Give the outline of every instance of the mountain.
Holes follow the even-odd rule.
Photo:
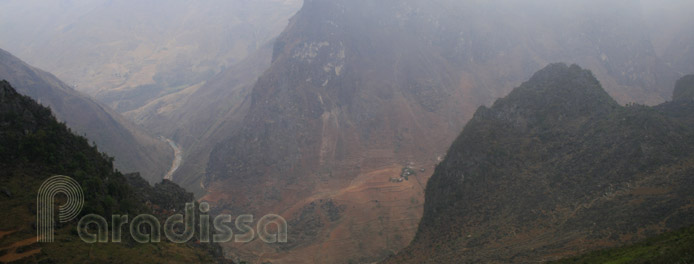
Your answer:
[[[649,263],[688,263],[694,260],[694,255],[690,252],[694,245],[694,227],[689,227],[656,236],[634,244],[591,252],[580,256],[563,259],[552,263]]]
[[[237,129],[237,125],[247,113],[249,104],[246,100],[257,78],[269,67],[272,54],[272,45],[266,45],[239,63],[232,66],[208,80],[202,85],[184,93],[178,93],[155,100],[143,107],[137,113],[127,112],[126,116],[145,127],[149,131],[170,138],[180,145],[183,151],[182,164],[173,176],[173,180],[199,195],[204,193],[200,183],[204,173],[206,164],[215,145],[227,137]]]
[[[213,245],[176,244],[167,242],[142,244],[136,242],[129,236],[124,236],[121,243],[101,243],[89,244],[82,241],[76,232],[77,220],[56,225],[53,243],[37,243],[36,227],[37,195],[42,182],[54,175],[69,175],[82,186],[85,204],[79,217],[89,214],[107,215],[116,214],[152,214],[161,219],[167,216],[166,211],[183,210],[184,203],[192,201],[193,195],[167,180],[152,187],[137,174],[124,175],[114,170],[112,159],[88,143],[87,139],[73,134],[65,124],[57,121],[49,109],[18,93],[5,81],[0,81],[0,197],[0,209],[11,215],[0,222],[0,260],[4,263],[65,263],[84,262],[123,263],[135,260],[150,263],[227,263],[221,255],[221,251]]]
[[[112,1],[108,0],[82,1],[59,1],[47,3],[43,1],[12,1],[0,1],[0,35],[5,36],[0,41],[0,46],[35,66],[47,70],[79,91],[89,95],[120,113],[130,112],[137,113],[140,108],[162,97],[179,93],[185,94],[197,88],[214,75],[241,61],[277,35],[286,26],[288,18],[295,13],[301,4],[301,0],[217,0],[204,2],[179,0]]]
[[[692,100],[694,99],[694,75],[687,75],[677,81],[673,94],[673,101]]]
[[[666,3],[659,1],[641,1],[644,15],[656,53],[678,72],[684,74],[694,72],[694,21],[687,15],[687,10],[694,8],[694,2],[683,0],[671,0]]]
[[[360,262],[377,261],[403,248],[412,237],[422,211],[423,189],[436,163],[478,107],[506,94],[534,72],[553,60],[579,63],[593,69],[606,91],[620,102],[661,103],[672,94],[672,87],[679,74],[658,57],[648,33],[642,27],[645,23],[638,3],[631,1],[602,2],[584,1],[567,4],[541,0],[520,2],[439,0],[425,3],[417,1],[307,0],[274,43],[270,65],[257,80],[241,105],[247,108],[245,116],[219,121],[236,124],[213,147],[201,174],[178,174],[175,179],[186,187],[203,185],[206,200],[214,202],[219,210],[234,212],[267,212],[280,213],[300,228],[289,246],[280,249],[263,247],[228,248],[231,253],[287,261],[313,256],[315,262]],[[320,207],[332,200],[333,206],[342,210],[330,210]],[[337,212],[340,217],[330,221],[331,212]],[[399,182],[413,172],[418,175]]]
[[[692,225],[692,177],[694,170],[694,128],[685,121],[691,118],[691,112],[683,112],[681,106],[667,107],[670,103],[655,107],[636,105],[620,106],[604,91],[591,72],[574,65],[552,64],[538,72],[504,98],[498,100],[490,107],[480,107],[450,148],[445,158],[437,167],[427,186],[424,213],[415,238],[410,245],[384,263],[422,263],[467,262],[529,262],[553,260],[591,250],[633,242],[648,236]]]
[[[0,49],[0,78],[11,82],[20,93],[31,97],[43,104],[50,107],[58,119],[64,122],[77,133],[84,135],[98,144],[102,150],[116,157],[115,164],[119,170],[131,172],[138,171],[150,182],[156,182],[160,180],[170,167],[173,156],[170,147],[163,141],[156,139],[144,132],[137,126],[88,97],[74,90],[51,74],[28,65],[8,52]]]
[[[370,26],[379,23],[380,17],[392,18],[393,12],[385,3],[341,1],[306,1],[303,7],[275,42],[270,66],[255,83],[247,100],[247,114],[237,125],[237,129],[217,143],[209,156],[204,181],[207,193],[202,199],[215,202],[215,207],[228,212],[282,213],[295,228],[288,244],[279,249],[268,249],[263,245],[246,246],[242,249],[229,249],[232,255],[249,258],[263,254],[263,261],[299,261],[310,256],[317,262],[334,262],[340,260],[376,261],[379,255],[385,255],[403,246],[410,238],[421,208],[422,183],[427,178],[400,183],[389,181],[410,163],[414,163],[417,171],[432,164],[453,135],[463,124],[465,117],[462,109],[454,106],[469,99],[453,88],[459,85],[443,56],[427,49],[425,41],[396,24],[379,27]],[[360,225],[367,217],[376,219],[373,225]],[[422,50],[422,54],[408,55],[413,50]]]

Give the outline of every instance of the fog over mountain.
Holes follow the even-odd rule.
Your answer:
[[[694,7],[694,2],[672,0],[670,1],[643,1],[643,7],[642,9],[649,27],[654,47],[659,56],[662,56],[667,63],[682,74],[686,74],[694,72],[694,63],[691,59],[694,55],[694,22],[687,13]]]
[[[688,213],[687,176],[676,170],[688,170],[690,125],[687,113],[691,78],[681,78],[694,72],[694,2],[685,0],[574,0],[472,1],[448,0],[269,0],[21,1],[0,1],[0,46],[31,64],[54,74],[77,92],[83,92],[106,106],[104,111],[122,114],[136,130],[174,145],[176,158],[157,162],[158,168],[172,166],[169,178],[211,205],[211,214],[278,214],[290,224],[287,243],[269,244],[257,239],[249,243],[223,243],[224,254],[229,260],[280,263],[450,262],[451,256],[473,262],[503,262],[552,260],[637,240],[691,224],[683,220]],[[627,197],[639,188],[659,191],[643,199],[668,206],[644,204]],[[590,226],[590,218],[604,212],[623,210],[602,221],[603,226]],[[543,236],[526,245],[518,244],[539,233]],[[614,188],[623,193],[603,197]],[[667,212],[670,220],[656,212]]]
[[[0,1],[0,36],[13,36],[0,38],[0,46],[32,64],[51,72],[75,88],[97,98],[120,112],[134,111],[151,101],[165,95],[188,89],[194,89],[218,72],[244,59],[280,32],[286,24],[287,19],[300,7],[301,0],[246,0],[186,1],[179,0],[113,1],[104,0],[88,1],[76,1],[66,0],[46,2],[30,0],[26,1]]]

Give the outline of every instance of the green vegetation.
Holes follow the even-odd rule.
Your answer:
[[[76,220],[66,224],[56,224],[55,243],[36,243],[36,196],[42,181],[54,175],[65,175],[73,178],[81,184],[85,197],[85,204],[80,216],[92,213],[104,216],[115,214],[127,214],[132,216],[142,213],[149,213],[163,219],[166,215],[162,213],[180,207],[194,199],[192,195],[169,181],[165,181],[152,187],[137,174],[124,175],[114,169],[112,158],[98,151],[97,147],[90,145],[86,138],[74,135],[64,124],[56,121],[50,110],[19,94],[6,81],[0,81],[0,194],[0,211],[12,217],[4,217],[0,224],[0,262],[18,261],[22,262],[71,263],[75,262],[88,263],[129,263],[134,261],[144,263],[203,263],[219,262],[219,249],[210,244],[202,245],[193,243],[177,244],[167,242],[144,244],[135,243],[126,232],[121,243],[107,243],[87,244],[78,237],[76,231]],[[153,206],[145,206],[146,201]]]
[[[638,243],[631,245],[615,248],[591,252],[582,256],[564,259],[554,263],[606,263],[615,264],[638,263],[694,263],[694,226],[671,232],[665,233]]]
[[[131,213],[142,211],[143,207],[138,207],[136,197],[131,194],[125,178],[122,174],[114,170],[112,158],[98,151],[97,147],[89,144],[86,138],[74,135],[64,124],[56,121],[49,109],[39,105],[29,98],[18,94],[10,88],[8,83],[2,82],[2,87],[0,115],[0,143],[3,147],[0,153],[0,166],[3,181],[11,181],[19,178],[22,184],[13,189],[12,185],[7,185],[11,192],[19,195],[25,192],[35,194],[43,180],[54,175],[68,175],[81,183],[85,193],[85,205],[83,213],[110,214],[114,212]],[[116,204],[110,204],[113,199],[121,202]]]

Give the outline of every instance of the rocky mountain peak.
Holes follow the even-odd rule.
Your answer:
[[[540,71],[506,97],[497,101],[491,108],[482,107],[467,125],[427,183],[424,213],[417,235],[409,247],[384,263],[428,263],[473,262],[483,259],[493,262],[529,262],[550,260],[561,254],[571,254],[600,247],[601,243],[624,243],[640,237],[639,229],[651,232],[681,228],[691,216],[689,194],[685,190],[691,187],[691,170],[682,167],[692,163],[692,130],[685,126],[691,115],[687,104],[668,104],[656,107],[638,105],[620,106],[606,94],[590,72],[575,65],[553,64]],[[658,193],[643,192],[657,189]]]
[[[532,127],[537,126],[551,126],[556,123],[585,118],[608,113],[618,107],[618,103],[603,89],[598,81],[591,72],[576,65],[569,65],[562,63],[555,63],[547,66],[533,75],[529,80],[511,92],[507,97],[497,100],[490,109],[482,108],[475,115],[479,118],[493,118],[513,122],[519,125]]]

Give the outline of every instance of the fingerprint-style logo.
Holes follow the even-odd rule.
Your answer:
[[[57,195],[62,193],[67,199],[64,204],[58,206],[58,221],[61,223],[66,223],[76,218],[81,211],[84,204],[84,197],[82,189],[78,182],[67,176],[58,175],[49,178],[43,182],[39,189],[37,197],[37,238],[38,242],[53,242],[54,238],[54,226],[55,222],[54,215],[54,201]]]

